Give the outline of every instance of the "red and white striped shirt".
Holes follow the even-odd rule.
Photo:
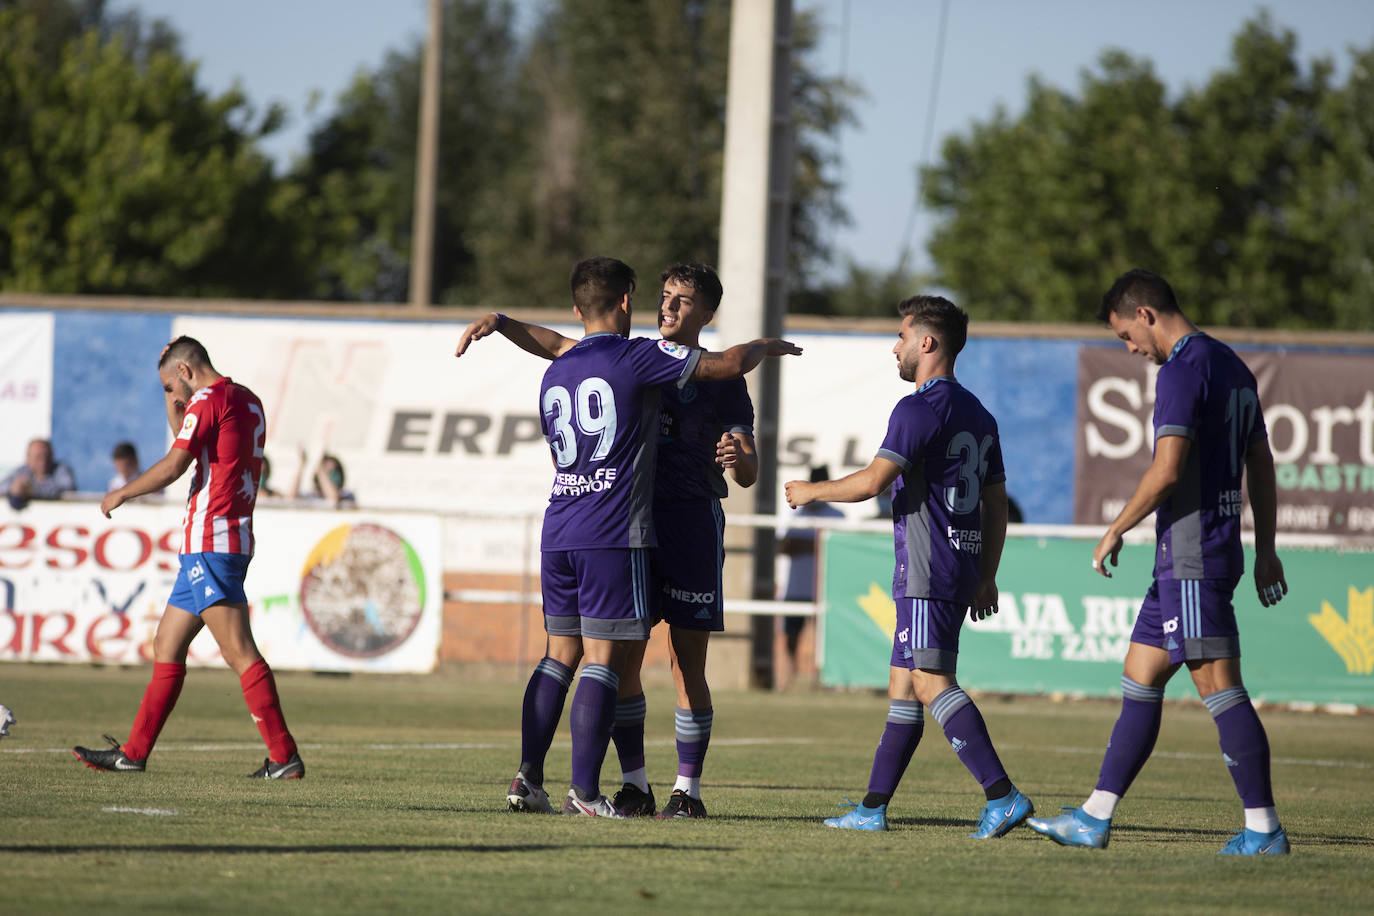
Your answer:
[[[248,389],[223,376],[214,383],[195,392],[187,406],[183,424],[172,446],[195,455],[196,464],[184,520],[185,535],[180,553],[208,552],[253,555],[252,515],[260,479],[266,428],[265,414],[260,400]]]

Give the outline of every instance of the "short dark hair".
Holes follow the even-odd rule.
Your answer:
[[[660,282],[665,284],[670,280],[691,285],[700,298],[700,304],[712,311],[718,310],[723,294],[723,287],[715,270],[708,264],[694,263],[676,263],[666,268],[660,277]]]
[[[1097,317],[1099,322],[1108,323],[1112,312],[1122,317],[1129,317],[1137,306],[1146,306],[1160,313],[1176,313],[1180,312],[1173,290],[1163,278],[1147,270],[1133,269],[1119,276],[1102,298]]]
[[[905,299],[898,304],[898,313],[904,317],[911,317],[915,323],[932,329],[943,345],[950,350],[951,357],[957,357],[966,343],[969,315],[949,300],[939,296],[920,295]]]
[[[611,311],[627,293],[634,292],[636,281],[635,271],[623,262],[609,257],[595,257],[581,260],[574,268],[569,280],[574,304],[585,316],[598,317]]]
[[[132,442],[122,441],[115,445],[110,456],[112,460],[131,460],[137,462],[138,459],[136,449]]]
[[[193,366],[212,367],[206,348],[196,339],[184,335],[177,338],[167,345],[159,359],[158,368],[162,368],[170,362],[177,361],[185,361]]]

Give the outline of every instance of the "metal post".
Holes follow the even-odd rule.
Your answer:
[[[432,293],[434,232],[439,116],[440,65],[442,29],[442,0],[428,0],[428,33],[425,46],[417,145],[417,154],[409,286],[409,303],[414,310],[423,309],[431,303]]]
[[[726,298],[717,321],[725,345],[758,337],[780,336],[787,303],[791,197],[794,150],[791,101],[792,0],[739,0],[732,6],[719,267]],[[773,514],[777,496],[777,449],[780,366],[772,359],[748,378],[756,410],[756,437],[761,459],[752,508],[757,514]],[[766,599],[774,597],[775,532],[758,528],[753,537],[751,598]],[[770,687],[773,682],[773,617],[757,617],[751,623],[752,660],[751,681],[755,686]]]

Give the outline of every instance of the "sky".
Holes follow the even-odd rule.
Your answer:
[[[1231,41],[1243,23],[1267,7],[1276,23],[1296,32],[1300,60],[1329,55],[1342,82],[1349,71],[1348,47],[1374,45],[1374,0],[998,0],[948,0],[943,54],[931,112],[943,0],[795,0],[796,10],[815,9],[824,31],[811,65],[822,74],[846,76],[865,92],[854,106],[859,123],[840,134],[842,201],[853,223],[830,231],[838,265],[850,260],[871,268],[890,269],[899,264],[907,238],[910,242],[909,270],[930,268],[923,245],[933,224],[930,214],[914,211],[917,166],[925,156],[938,157],[943,139],[991,117],[999,105],[1014,115],[1023,108],[1030,74],[1065,90],[1075,90],[1083,69],[1092,69],[1104,48],[1116,47],[1149,60],[1174,96],[1228,65]],[[264,150],[283,166],[305,151],[310,130],[328,116],[334,101],[360,68],[375,69],[389,52],[423,40],[426,0],[125,0],[110,5],[167,20],[181,36],[185,55],[199,62],[199,78],[205,89],[219,93],[238,83],[256,106],[283,103],[290,117],[286,128],[266,141]],[[542,0],[515,0],[521,24],[533,22]]]

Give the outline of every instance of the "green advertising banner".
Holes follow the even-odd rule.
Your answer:
[[[958,678],[965,687],[1003,692],[1119,696],[1121,668],[1139,606],[1152,578],[1153,544],[1127,545],[1111,580],[1091,570],[1092,541],[1063,538],[1008,538],[999,574],[1000,613],[978,623],[966,620],[960,642]],[[1236,593],[1245,683],[1252,697],[1265,702],[1374,705],[1374,555],[1367,553],[1280,549],[1290,593],[1276,607],[1261,607],[1247,572]],[[823,600],[821,636],[821,681],[830,686],[886,687],[896,613],[890,594],[893,554],[889,535],[826,531],[823,541]],[[1169,685],[1168,697],[1197,696],[1189,678],[1180,672]],[[1253,560],[1247,549],[1247,570]]]

